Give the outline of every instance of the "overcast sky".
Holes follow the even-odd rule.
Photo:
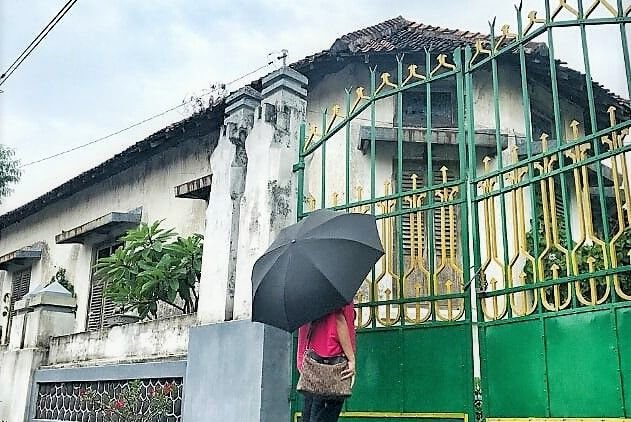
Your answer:
[[[499,24],[510,23],[515,27],[515,10],[509,0],[393,1],[363,0],[359,1],[233,0],[107,0],[80,0],[0,90],[0,142],[15,148],[17,157],[25,164],[80,145],[135,123],[178,104],[188,95],[200,93],[213,82],[228,82],[266,63],[270,52],[288,49],[290,62],[330,47],[334,40],[345,33],[400,15],[410,20],[451,28],[488,32],[488,20],[497,15]],[[187,116],[186,111],[180,109],[112,138],[54,159],[23,167],[23,177],[12,195],[0,205],[1,213],[31,200],[78,174],[92,167],[163,127]],[[0,67],[4,70],[64,4],[66,0],[0,0]],[[592,70],[595,79],[627,98],[618,28],[600,29],[591,27],[589,35]],[[557,55],[579,70],[583,68],[577,29],[563,30],[556,44]],[[535,7],[543,16],[543,0],[524,1],[524,14]],[[269,67],[231,86],[230,90],[274,69]]]

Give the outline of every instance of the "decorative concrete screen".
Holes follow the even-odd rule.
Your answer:
[[[35,415],[34,420],[75,421],[93,422],[110,420],[115,421],[118,417],[105,418],[102,411],[98,412],[94,410],[94,406],[81,399],[80,395],[83,390],[90,388],[94,391],[99,399],[112,398],[116,399],[129,380],[117,380],[115,381],[43,383],[39,385],[35,407]],[[170,384],[176,384],[170,396],[171,402],[166,415],[157,420],[168,422],[182,422],[181,414],[183,391],[183,378],[161,378],[159,379],[146,379],[141,381],[140,396],[142,409],[146,410],[149,405],[149,393],[158,388],[162,388]]]
[[[147,410],[152,392],[163,390],[169,385],[168,406],[166,414],[155,418],[155,422],[181,422],[186,374],[186,360],[180,360],[122,364],[110,364],[88,367],[56,368],[43,368],[35,371],[28,421],[47,422],[77,421],[82,422],[124,422],[115,414],[107,415],[101,410],[97,411],[92,400],[82,399],[81,395],[90,390],[94,392],[95,401],[118,399],[132,380],[140,380],[138,409]]]

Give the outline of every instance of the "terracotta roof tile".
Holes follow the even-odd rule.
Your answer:
[[[291,66],[299,71],[308,73],[311,66],[328,58],[372,54],[391,54],[397,52],[421,52],[426,49],[435,53],[450,53],[458,47],[473,46],[477,40],[489,41],[489,35],[471,31],[438,27],[408,20],[399,16],[371,26],[351,32],[338,38],[329,49],[304,58]],[[547,44],[533,42],[526,45],[527,63],[535,67],[533,74],[538,74],[541,79],[549,76]],[[559,80],[559,88],[573,95],[585,95],[585,74],[565,66],[559,61],[560,73],[567,73],[567,80]],[[594,94],[603,105],[617,105],[629,110],[629,101],[621,98],[598,83],[594,81]]]

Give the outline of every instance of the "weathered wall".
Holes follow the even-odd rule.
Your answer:
[[[206,135],[203,139],[189,139],[168,150],[149,158],[144,162],[51,205],[39,212],[3,230],[0,242],[0,255],[41,241],[45,249],[40,260],[33,265],[31,279],[31,289],[39,284],[48,282],[60,266],[66,268],[69,280],[74,284],[78,305],[75,332],[83,331],[85,327],[94,245],[68,244],[55,244],[55,235],[111,212],[126,212],[142,206],[142,221],[149,222],[164,218],[163,227],[174,227],[177,232],[186,235],[194,232],[203,233],[206,201],[175,198],[173,187],[210,173],[211,137]],[[0,280],[0,292],[11,292],[11,275],[5,273]]]
[[[33,348],[9,351],[4,347],[0,349],[0,421],[7,422],[24,422],[26,420],[26,415],[31,389],[31,380],[33,372],[45,358],[45,350]]]
[[[163,359],[186,355],[188,343],[189,328],[195,324],[196,315],[184,315],[141,323],[130,324],[97,331],[87,332],[52,338],[50,342],[47,366],[90,365],[109,363],[118,363],[130,361]]]

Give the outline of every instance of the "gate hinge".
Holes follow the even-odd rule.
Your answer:
[[[292,170],[294,173],[305,168],[305,166],[304,162],[302,163],[297,163],[293,165]]]

